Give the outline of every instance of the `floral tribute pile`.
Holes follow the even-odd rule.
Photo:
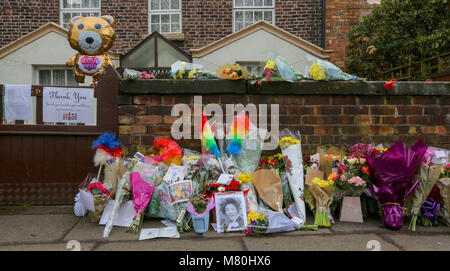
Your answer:
[[[449,151],[428,146],[420,140],[410,148],[400,141],[388,147],[359,143],[345,150],[334,146],[327,149],[319,148],[316,154],[303,156],[300,131],[281,130],[278,151],[268,156],[261,156],[266,131],[252,124],[244,113],[240,113],[226,130],[227,138],[218,144],[211,130],[211,125],[204,115],[201,127],[203,149],[199,151],[181,148],[177,142],[169,138],[159,138],[154,141],[153,148],[148,154],[135,153],[133,157],[122,157],[119,143],[114,134],[105,133],[92,144],[96,152],[94,163],[100,167],[98,174],[90,174],[80,186],[80,193],[76,196],[75,215],[85,216],[88,211],[92,222],[105,226],[103,237],[108,238],[114,226],[125,227],[127,232],[136,233],[142,232],[146,220],[158,219],[175,227],[178,232],[194,231],[201,233],[211,230],[240,231],[251,236],[298,230],[316,230],[320,227],[330,227],[342,221],[351,222],[362,222],[369,216],[378,216],[384,228],[398,230],[405,224],[413,231],[417,230],[416,225],[429,226],[450,225],[449,210],[450,165],[448,161]]]

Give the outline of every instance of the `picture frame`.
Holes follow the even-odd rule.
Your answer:
[[[190,180],[183,180],[185,181],[181,181],[175,182],[169,185],[169,192],[172,203],[172,204],[176,204],[176,203],[188,201],[192,195],[192,181]]]
[[[216,193],[215,196],[215,208],[217,224],[217,232],[222,233],[220,232],[242,231],[247,228],[247,216],[245,200],[244,195],[242,191],[236,191],[238,192]]]

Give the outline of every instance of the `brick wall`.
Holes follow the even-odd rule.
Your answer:
[[[359,23],[362,17],[369,14],[371,9],[377,6],[377,1],[363,0],[326,0],[326,26],[325,33],[326,45],[324,49],[333,50],[330,61],[342,68],[344,67],[345,55],[345,47],[349,44],[347,35],[351,27]]]
[[[247,94],[242,95],[234,94],[218,94],[202,95],[203,104],[216,103],[224,105],[241,103],[245,105],[249,103],[260,104],[280,104],[279,114],[280,128],[300,129],[302,136],[302,145],[304,153],[309,154],[313,153],[318,145],[332,145],[349,146],[360,142],[366,143],[390,145],[399,139],[411,146],[420,138],[427,144],[438,147],[450,148],[450,96],[448,96],[450,84],[444,84],[447,92],[445,96],[441,95],[420,95],[415,92],[395,95],[339,95],[339,89],[334,94],[324,95],[312,95],[315,91],[315,87],[309,86],[302,95],[275,95]],[[174,104],[181,103],[189,104],[193,113],[194,95],[160,95],[134,94],[129,92],[121,94],[119,101],[119,127],[120,139],[124,146],[124,152],[130,154],[136,151],[147,152],[152,144],[154,139],[163,136],[170,137],[171,124],[179,117],[171,117],[171,109]],[[200,150],[200,140],[182,140],[178,143],[183,147]],[[360,87],[354,91],[360,92],[364,89],[366,94],[367,87]],[[329,88],[334,89],[330,84]]]
[[[117,38],[111,51],[121,53],[125,53],[138,44],[143,39],[142,34],[148,34],[148,0],[101,0],[101,15],[109,15],[113,16],[116,22],[116,27],[115,27]]]
[[[281,28],[322,48],[322,0],[287,1],[283,0],[280,0],[276,2],[276,11],[275,9],[276,18],[275,25]]]
[[[201,0],[193,0],[191,1],[182,1],[182,30],[185,35],[185,42],[175,42],[181,47],[185,49],[201,48],[232,33],[232,13],[233,1]],[[1,0],[0,5],[0,48],[49,22],[60,23],[59,16],[59,0],[51,0],[47,1],[41,0],[31,1],[27,0],[9,1]],[[111,51],[122,53],[126,52],[142,40],[143,36],[148,35],[148,0],[101,0],[101,14],[114,16],[116,22],[117,39]],[[311,0],[297,1],[277,0],[276,5],[276,26],[315,44],[320,46],[321,36],[321,0]]]
[[[25,0],[18,0],[12,1],[4,0],[0,0],[0,48],[1,48],[51,21],[52,22],[59,24],[59,0],[37,0],[33,1]]]

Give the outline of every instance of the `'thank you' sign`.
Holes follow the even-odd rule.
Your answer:
[[[94,122],[93,118],[94,116],[94,99],[93,95],[94,91],[92,88],[75,88],[53,87],[43,87],[43,121],[46,122],[79,123],[84,123],[89,124]]]

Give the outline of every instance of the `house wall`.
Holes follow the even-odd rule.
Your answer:
[[[291,64],[302,73],[306,75],[308,72],[313,59],[317,58],[304,50],[264,30],[259,30],[227,45],[211,53],[199,58],[193,58],[193,63],[201,64],[205,66],[205,69],[215,72],[217,68],[228,62],[231,63],[242,61],[265,61],[267,58],[267,52],[271,50],[278,52]]]
[[[182,31],[185,36],[184,40],[176,43],[184,49],[194,49],[203,47],[232,33],[232,9],[233,1],[201,0],[194,0],[190,1],[182,0]],[[32,1],[19,0],[15,1],[3,1],[0,10],[0,48],[10,43],[49,22],[60,23],[59,12],[59,6],[60,0],[38,0]],[[121,53],[127,52],[143,39],[148,34],[148,0],[102,0],[101,5],[101,14],[114,16],[116,22],[117,41],[111,51]],[[275,14],[276,18],[275,25],[291,33],[312,43],[320,46],[321,34],[321,6],[322,0],[305,0],[299,1],[277,0]]]
[[[68,45],[67,38],[55,32],[51,32],[0,59],[0,83],[5,84],[38,84],[38,79],[36,70],[33,68],[36,66],[41,66],[56,67],[54,66],[64,67],[67,60],[76,54],[77,52]],[[87,76],[84,85],[88,85],[92,83],[92,78]],[[118,60],[113,60],[113,63],[118,66]]]

